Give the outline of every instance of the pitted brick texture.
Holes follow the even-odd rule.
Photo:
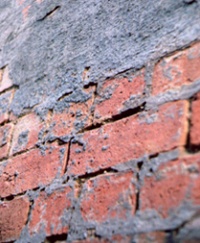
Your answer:
[[[160,107],[158,112],[153,114],[143,113],[123,119],[114,123],[107,124],[98,129],[87,132],[83,134],[82,141],[84,145],[80,146],[76,144],[71,146],[71,158],[69,162],[68,172],[71,174],[80,175],[93,172],[103,168],[110,167],[117,164],[142,157],[145,154],[153,154],[162,151],[166,151],[179,146],[184,146],[186,142],[187,119],[188,103],[184,101],[180,101],[178,102],[170,103]],[[164,129],[166,133],[162,133]]]
[[[1,216],[0,219],[0,240],[1,242],[12,241],[18,239],[23,228],[28,218],[29,207],[29,203],[28,198],[24,197],[20,197],[15,199],[11,201],[1,203],[0,206],[0,212]]]
[[[134,214],[135,208],[135,196],[136,190],[134,184],[135,179],[133,173],[129,172],[130,173],[122,173],[118,175],[111,174],[103,175],[93,179],[88,180],[83,187],[83,191],[81,201],[81,210],[84,220],[88,221],[105,221],[108,219],[116,219],[121,218],[125,219]]]
[[[49,195],[48,193],[42,192],[40,194],[36,200],[35,201],[34,208],[32,212],[31,219],[29,226],[29,230],[31,234],[37,233],[38,232],[44,228],[47,235],[47,236],[52,235],[67,233],[69,228],[69,221],[71,214],[70,208],[71,206],[70,198],[72,195],[70,194],[71,190],[69,187],[63,187]]]

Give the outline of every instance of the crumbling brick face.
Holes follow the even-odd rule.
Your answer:
[[[89,221],[96,221],[98,222],[105,221],[108,219],[124,219],[124,220],[135,213],[135,200],[136,190],[134,184],[135,179],[133,173],[130,172],[126,173],[116,174],[118,175],[112,174],[107,174],[88,180],[84,185],[83,192],[81,198],[81,212],[84,220]]]
[[[4,202],[0,204],[0,215],[1,213],[0,222],[0,241],[2,242],[13,241],[19,238],[20,234],[26,223],[28,217],[29,207],[29,201],[27,197],[21,197],[14,199],[11,201]]]
[[[96,99],[96,103],[94,115],[94,122],[98,122],[102,120],[108,119],[125,111],[129,109],[127,108],[129,107],[133,108],[134,106],[138,106],[137,100],[141,100],[144,95],[145,82],[144,79],[144,70],[139,71],[141,72],[136,73],[133,77],[129,78],[119,78],[108,80],[105,81],[100,89],[99,94]]]
[[[33,234],[43,230],[45,230],[47,236],[60,234],[67,233],[69,229],[69,221],[71,214],[71,205],[70,198],[74,195],[70,195],[71,191],[70,187],[62,187],[50,194],[43,192],[41,192],[38,197],[35,201],[34,208],[31,215],[31,219],[29,225],[29,230],[31,234]]]
[[[199,192],[196,187],[199,183],[199,176],[198,176],[200,169],[200,158],[199,154],[191,156],[187,156],[177,159],[179,160],[170,161],[162,165],[155,171],[151,177],[145,177],[144,184],[141,188],[141,210],[145,210],[153,208],[163,217],[166,217],[176,211],[179,205],[187,201],[193,201],[193,203],[198,202],[199,196]]]
[[[39,0],[35,1],[21,0],[13,0],[12,4],[3,0],[0,6],[4,11],[0,31],[4,36],[0,35],[0,94],[0,242],[61,242],[90,243],[133,242],[137,243],[196,242],[200,241],[200,96],[200,63],[199,20],[199,1],[156,1],[151,7],[147,0],[138,5],[133,1],[108,1],[102,5],[102,1],[85,1],[77,6],[76,1],[57,1]],[[10,24],[14,14],[16,19],[15,25]],[[131,25],[134,30],[130,29],[130,20],[134,20]],[[9,27],[4,19],[8,21]]]
[[[172,89],[177,89],[184,85],[187,85],[200,79],[200,71],[199,67],[200,63],[200,44],[198,43],[195,45],[193,45],[189,48],[185,50],[181,51],[177,51],[175,54],[165,58],[159,61],[155,66],[153,77],[152,94],[155,95],[165,92]]]

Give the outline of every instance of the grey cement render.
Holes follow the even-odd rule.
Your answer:
[[[26,0],[23,6],[19,5],[17,0],[0,0],[0,68],[8,66],[10,76],[16,89],[10,109],[16,116],[20,116],[28,109],[34,109],[41,117],[50,109],[57,109],[61,110],[71,102],[85,102],[90,96],[83,91],[83,87],[93,83],[99,85],[107,78],[134,71],[146,66],[148,70],[146,76],[147,87],[146,92],[146,109],[151,109],[168,101],[190,98],[200,89],[200,81],[198,80],[188,87],[183,87],[179,92],[173,91],[154,97],[149,97],[151,84],[151,64],[156,62],[159,58],[186,47],[200,39],[200,1],[196,0],[93,0],[45,0],[39,4],[33,0]],[[178,210],[176,217],[173,215],[166,220],[162,219],[153,211],[146,213],[137,212],[134,218],[129,218],[126,223],[119,221],[109,221],[102,224],[92,223],[85,223],[81,217],[79,201],[73,201],[71,209],[66,218],[70,228],[67,238],[69,242],[87,237],[87,229],[95,229],[96,236],[104,238],[111,238],[113,234],[130,235],[134,236],[132,242],[137,242],[136,233],[158,230],[173,232],[192,220],[196,209],[183,203]],[[178,150],[159,154],[156,158],[145,157],[112,168],[117,171],[137,170],[137,165],[140,161],[147,162],[141,169],[139,176],[141,184],[144,177],[149,175],[150,171],[154,171],[160,163],[164,163],[167,158],[174,159],[178,156]],[[74,187],[73,178],[65,178],[66,174],[63,178],[57,179],[46,188],[26,192],[31,201],[37,198],[39,191],[45,189],[49,194],[64,184]],[[17,242],[43,242],[46,236],[44,230],[33,236],[28,235],[28,230],[26,226]],[[180,230],[180,233],[173,242],[178,242],[189,232],[199,239],[200,235],[198,229],[191,232],[189,226]],[[22,8],[30,5],[29,14],[25,22],[23,19]],[[88,70],[89,77],[85,81],[82,75],[84,70]],[[58,99],[68,93],[62,101]]]
[[[48,108],[54,106],[57,99],[69,90],[77,94],[71,97],[71,101],[84,101],[84,95],[80,95],[79,90],[88,83],[98,83],[107,78],[129,69],[135,70],[168,53],[186,46],[200,38],[200,1],[168,0],[142,0],[138,1],[126,0],[109,1],[105,0],[81,0],[75,1],[65,0],[46,0],[39,4],[32,0],[26,0],[23,6],[20,6],[17,0],[1,0],[0,5],[0,68],[8,65],[10,77],[18,88],[10,108],[16,116],[28,109],[42,103]],[[22,8],[30,5],[27,20],[23,21]],[[82,78],[82,72],[89,67],[89,77],[85,82]],[[47,14],[56,9],[52,15]]]

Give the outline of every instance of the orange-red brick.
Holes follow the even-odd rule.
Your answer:
[[[198,93],[197,98],[196,100],[192,102],[192,109],[191,120],[191,124],[190,139],[191,145],[200,145],[200,93]]]
[[[38,140],[38,136],[40,131],[41,130],[43,125],[41,121],[40,122],[40,118],[33,113],[26,115],[18,120],[14,130],[12,142],[11,151],[10,153],[11,155],[21,151],[29,149],[33,147],[34,147]]]
[[[81,212],[84,220],[89,221],[96,221],[100,222],[105,221],[108,219],[126,219],[130,215],[134,215],[135,205],[135,198],[136,193],[135,189],[134,184],[135,177],[131,171],[127,173],[111,174],[103,175],[87,181],[84,186],[84,190],[82,195],[81,206]]]
[[[136,102],[137,99],[142,97],[142,96],[144,92],[145,85],[144,76],[144,70],[142,70],[136,74],[132,79],[130,82],[128,78],[122,78],[107,80],[104,83],[100,91],[99,92],[99,98],[97,97],[98,102],[95,108],[94,117],[94,121],[97,122],[101,120],[110,118],[115,115],[119,114],[126,109],[125,103],[131,99]],[[111,97],[108,99],[99,102],[101,96],[105,95],[105,93],[109,93]]]
[[[190,83],[200,79],[200,43],[198,43],[185,50],[181,51],[180,51],[169,57],[164,58],[156,64],[153,75],[152,94],[155,95],[166,91],[172,89],[176,89],[184,85],[190,84]]]
[[[132,239],[132,237],[130,236],[118,235],[114,235],[111,239],[97,238],[88,238],[84,240],[76,241],[73,242],[75,243],[129,243],[133,242]]]
[[[72,195],[70,195],[71,191],[71,188],[66,186],[62,188],[58,189],[51,194],[50,195],[45,192],[41,192],[37,199],[35,201],[34,208],[31,215],[31,219],[29,225],[29,230],[31,234],[36,233],[43,229],[44,229],[47,236],[52,235],[56,235],[66,233],[68,232],[68,227],[70,216],[69,217],[71,204],[70,197],[71,199]]]
[[[193,184],[192,189],[191,196],[192,202],[196,205],[200,205],[200,176],[199,174]],[[200,162],[199,163],[200,165]]]
[[[7,92],[0,95],[0,124],[5,123],[3,122],[8,121],[9,117],[9,109],[11,101],[13,96],[13,92],[11,91],[7,91]]]
[[[200,154],[196,154],[198,155],[189,156],[173,161],[168,162],[160,166],[153,176],[145,179],[144,184],[141,190],[141,210],[149,209],[153,209],[158,211],[158,213],[164,217],[167,217],[170,213],[175,211],[177,207],[179,207],[184,200],[188,200],[195,204],[200,203],[200,191],[198,185],[199,185],[200,161]]]
[[[169,150],[179,146],[183,146],[186,142],[187,121],[188,103],[185,101],[178,101],[180,102],[169,103],[160,107],[158,112],[154,114],[149,114],[137,115],[126,118],[113,123],[107,124],[98,129],[86,132],[82,135],[82,141],[84,144],[84,148],[77,144],[72,144],[68,169],[68,173],[78,175],[108,167],[144,156],[144,154],[150,154]]]
[[[70,107],[61,112],[56,112],[53,114],[52,123],[52,131],[51,131],[54,136],[59,137],[70,135],[72,132],[80,130],[85,127],[90,126],[92,121],[91,119],[90,112],[90,108],[89,104],[85,103],[81,103],[77,104],[75,103],[70,105]]]
[[[9,77],[8,68],[8,67],[3,68],[5,69],[0,70],[0,92],[1,92],[11,87],[12,86],[12,82]]]
[[[90,238],[88,239],[81,240],[75,241],[73,242],[75,243],[110,243],[111,241],[107,239],[97,238]]]
[[[142,233],[138,235],[137,236],[137,241],[135,242],[140,243],[163,243],[167,242],[167,236],[166,232],[162,232],[156,231],[154,232],[152,232]]]
[[[13,128],[13,125],[11,124],[5,124],[4,126],[0,127],[0,159],[2,159],[8,156],[8,154],[10,146],[10,142]]]
[[[22,230],[26,223],[28,217],[29,207],[29,202],[27,198],[25,197],[21,197],[10,201],[4,202],[0,204],[0,242],[10,242],[14,240],[18,239]]]
[[[5,162],[0,164],[0,193],[1,197],[5,197],[11,195],[11,194],[15,195],[23,192],[29,189],[35,188],[41,185],[45,185],[49,183],[57,176],[63,174],[63,166],[66,161],[66,152],[67,146],[59,147],[53,147],[52,147],[45,151],[45,155],[42,155],[39,149],[35,149],[23,154],[14,157]],[[63,155],[59,149],[64,149],[65,154]]]

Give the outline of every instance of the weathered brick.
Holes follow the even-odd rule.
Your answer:
[[[43,126],[42,121],[41,123],[40,118],[33,113],[26,115],[21,118],[18,120],[14,130],[13,136],[11,149],[10,154],[12,155],[18,152],[29,149],[33,147],[34,147],[38,140],[38,137],[39,133]]]
[[[177,160],[168,162],[160,166],[153,176],[145,179],[144,184],[141,190],[141,202],[140,200],[142,210],[149,209],[153,209],[158,211],[158,213],[164,217],[166,217],[171,213],[175,211],[177,207],[181,205],[184,200],[188,200],[194,203],[199,203],[200,193],[198,185],[199,184],[200,162],[200,154],[184,157]]]
[[[23,7],[22,13],[24,21],[26,20],[29,14],[29,13],[31,6],[32,5],[30,5],[26,6],[24,9]]]
[[[92,120],[89,110],[90,106],[86,103],[75,103],[70,105],[70,107],[61,112],[56,112],[53,114],[52,123],[52,135],[58,137],[63,137],[69,135],[74,131],[78,131],[90,125],[91,125],[92,121],[91,118]]]
[[[10,103],[12,99],[13,95],[13,92],[11,91],[7,91],[7,92],[0,95],[0,124],[1,124],[8,120],[9,118],[9,111]]]
[[[8,67],[6,67],[2,70],[0,70],[0,92],[1,92],[11,87],[12,86],[12,82],[10,78],[9,77]]]
[[[114,235],[113,237],[109,239],[99,238],[88,238],[84,240],[76,241],[73,242],[75,243],[129,243],[133,242],[132,239],[132,237],[130,236],[118,235]]]
[[[131,239],[134,238],[128,235],[114,235],[111,240],[110,242],[115,243],[128,243],[135,242]]]
[[[163,151],[166,151],[179,146],[183,146],[186,142],[187,120],[188,102],[184,101],[177,101],[179,102],[169,103],[160,107],[158,112],[154,114],[150,114],[144,113],[139,115],[135,115],[118,121],[113,123],[107,124],[97,129],[86,132],[83,134],[82,139],[83,147],[77,144],[72,144],[68,169],[68,174],[84,174],[87,172],[91,172],[121,163],[144,156],[144,154],[151,154]]]
[[[200,205],[200,175],[198,175],[198,179],[197,177],[194,183],[193,183],[191,195],[192,202],[197,205]]]
[[[65,233],[67,233],[69,228],[68,228],[71,215],[70,209],[71,207],[71,203],[70,199],[72,195],[70,195],[71,191],[71,187],[66,186],[65,187],[58,189],[51,194],[47,194],[46,192],[41,192],[37,199],[35,201],[34,208],[31,215],[31,219],[29,225],[29,230],[31,234],[36,233],[37,233],[41,230],[45,230],[45,232],[46,236],[53,235],[57,235]]]
[[[92,238],[90,239],[86,239],[82,240],[74,241],[74,243],[109,243],[113,242],[107,239],[97,238]]]
[[[12,124],[5,124],[4,126],[0,127],[0,159],[6,158],[8,155],[9,150],[10,146],[11,134],[12,134],[13,126]]]
[[[130,82],[128,78],[119,78],[108,80],[105,81],[98,95],[96,100],[97,104],[95,108],[94,117],[94,122],[98,122],[104,119],[106,119],[110,118],[115,115],[119,114],[123,111],[127,110],[129,108],[137,106],[138,102],[138,99],[141,99],[143,95],[145,86],[144,75],[144,71],[142,70],[139,72],[133,77],[131,81]]]
[[[181,51],[180,51],[169,57],[164,58],[156,64],[154,71],[153,78],[152,91],[153,95],[157,95],[158,94],[166,91],[170,89],[175,89],[181,87],[182,85],[186,85],[199,79],[200,79],[200,43],[198,43],[185,50]]]
[[[29,209],[29,202],[27,198],[25,197],[21,197],[10,201],[4,202],[0,204],[0,242],[10,242],[18,238],[19,237],[22,230],[26,223],[28,215]]]
[[[100,222],[104,221],[108,219],[126,219],[130,215],[134,215],[135,205],[135,198],[136,193],[135,188],[133,184],[135,178],[132,172],[126,172],[128,173],[111,174],[103,175],[89,180],[85,183],[82,195],[81,196],[81,212],[84,220],[89,221],[96,221]]]
[[[192,109],[191,120],[191,124],[190,139],[191,145],[200,145],[200,93],[198,93],[197,98],[196,100],[192,102]]]
[[[136,242],[139,243],[163,243],[168,242],[168,237],[166,232],[162,232],[156,231],[155,232],[151,232],[143,233],[139,234],[136,236],[137,238]]]
[[[45,155],[41,154],[40,149],[35,149],[25,153],[11,158],[5,162],[0,164],[0,193],[1,197],[5,197],[11,195],[11,194],[15,195],[23,192],[29,189],[35,188],[41,185],[45,185],[49,183],[57,176],[63,174],[63,168],[66,162],[67,146],[56,147],[52,145],[50,148],[45,150]]]

